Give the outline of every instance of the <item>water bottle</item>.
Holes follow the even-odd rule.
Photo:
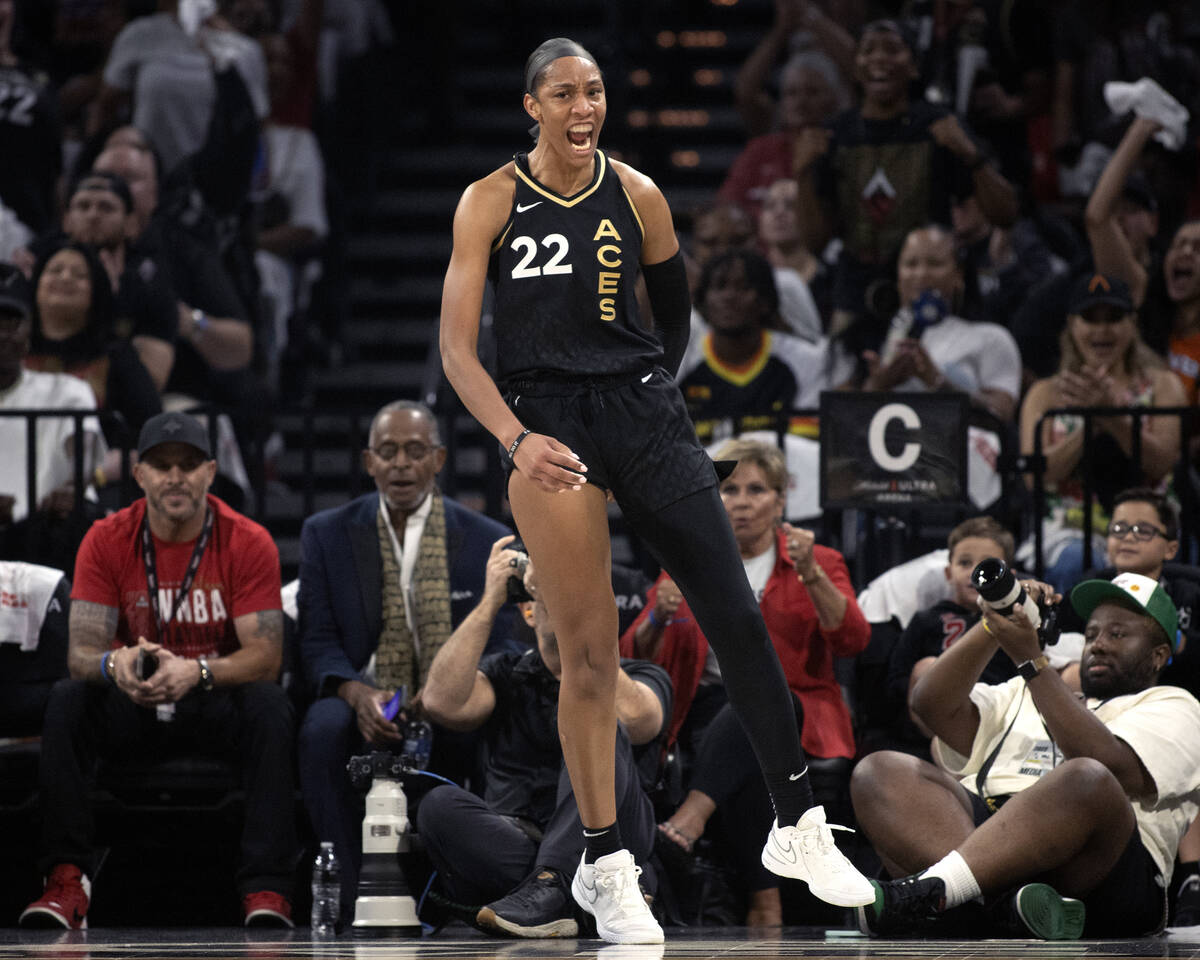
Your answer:
[[[320,843],[320,849],[313,864],[312,884],[311,936],[321,936],[335,936],[340,914],[341,878],[340,865],[335,854],[332,842],[325,841]]]

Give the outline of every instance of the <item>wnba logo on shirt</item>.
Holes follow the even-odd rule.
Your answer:
[[[180,604],[173,622],[202,625],[224,621],[229,619],[220,589],[209,589],[197,588],[190,591]],[[177,590],[169,588],[160,588],[158,592],[160,610],[167,611],[173,610],[176,602]]]

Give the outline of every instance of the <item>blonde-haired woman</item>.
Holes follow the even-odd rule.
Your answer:
[[[1185,405],[1184,388],[1162,359],[1142,341],[1128,286],[1116,276],[1093,274],[1081,276],[1074,285],[1067,325],[1061,336],[1061,358],[1057,374],[1035,382],[1028,391],[1020,415],[1021,453],[1032,454],[1039,422],[1048,410],[1073,407],[1168,407]],[[1047,492],[1044,547],[1047,581],[1065,593],[1082,575],[1084,417],[1058,413],[1042,424],[1042,452],[1046,459],[1044,478]],[[1140,418],[1140,464],[1133,459],[1135,421],[1130,415],[1093,418],[1090,481],[1101,510],[1107,513],[1118,490],[1136,486],[1165,487],[1181,451],[1179,418],[1172,416]],[[1032,545],[1027,542],[1017,556],[1020,562],[1032,563]],[[1100,551],[1093,562],[1102,561],[1103,544],[1097,537]],[[1099,533],[1104,528],[1103,515],[1093,528]]]

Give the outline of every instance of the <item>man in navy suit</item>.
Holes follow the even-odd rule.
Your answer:
[[[363,464],[378,490],[305,520],[301,536],[299,608],[300,655],[314,701],[307,712],[299,734],[300,783],[317,838],[333,841],[343,866],[342,901],[348,911],[354,904],[361,851],[360,833],[361,803],[346,775],[347,758],[371,746],[399,745],[404,737],[396,724],[384,717],[383,708],[398,687],[405,686],[410,700],[420,689],[430,662],[451,631],[471,628],[471,614],[483,603],[487,562],[495,541],[512,534],[508,528],[441,495],[434,482],[447,457],[433,412],[421,403],[398,401],[382,407],[373,420]],[[465,753],[461,738],[435,729],[432,770],[461,775],[451,764]],[[512,627],[513,607],[507,604],[495,615],[486,649],[488,653],[516,649]]]

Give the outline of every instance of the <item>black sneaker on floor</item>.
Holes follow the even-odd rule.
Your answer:
[[[1086,914],[1085,906],[1081,901],[1060,896],[1053,887],[1042,883],[1030,883],[1022,886],[996,904],[993,910],[997,928],[996,935],[1020,939],[1069,940],[1079,939],[1083,932]]]
[[[1200,875],[1193,874],[1182,883],[1177,893],[1172,914],[1172,926],[1183,927],[1200,925]]]
[[[503,898],[481,908],[476,917],[476,924],[481,928],[501,935],[526,938],[576,937],[578,933],[578,925],[573,915],[574,905],[564,878],[557,872],[548,868],[540,867],[519,886]]]
[[[940,878],[911,876],[899,880],[887,881],[870,881],[877,892],[874,903],[856,908],[859,931],[869,936],[884,937],[901,936],[918,932],[924,927],[936,921],[945,904],[945,883]]]

